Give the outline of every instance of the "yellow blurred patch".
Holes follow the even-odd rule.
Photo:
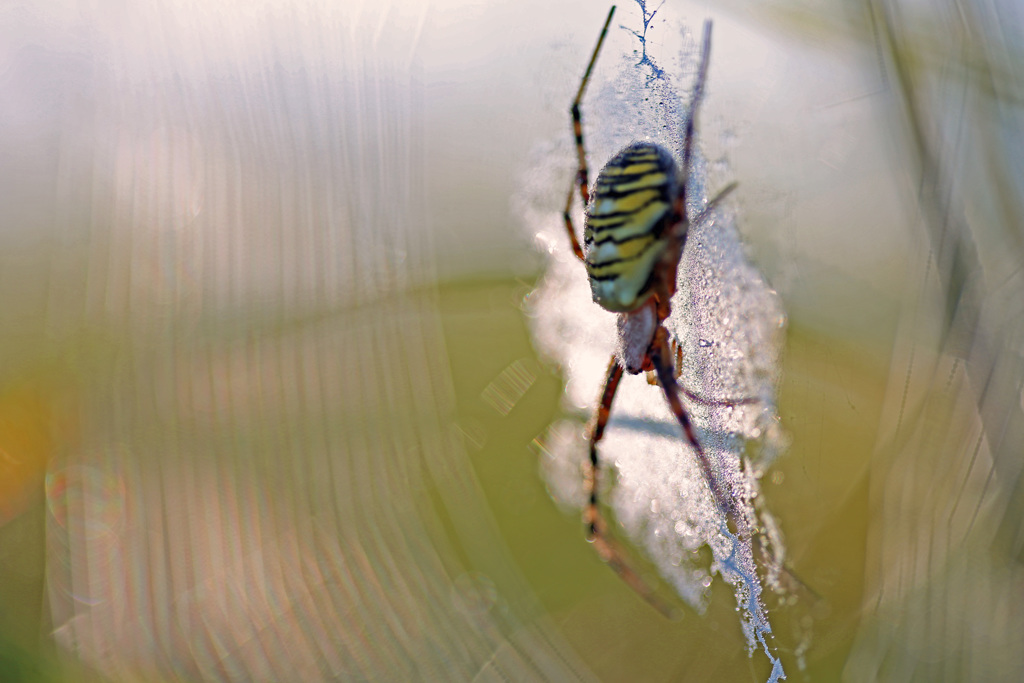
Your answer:
[[[0,388],[0,525],[5,523],[22,513],[34,497],[42,494],[42,484],[48,461],[53,449],[51,430],[53,414],[51,401],[39,387],[22,384]]]

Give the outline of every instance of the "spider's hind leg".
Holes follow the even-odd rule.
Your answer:
[[[669,332],[668,337],[669,352],[666,356],[671,359],[672,374],[677,383],[678,391],[684,395],[692,402],[709,407],[733,407],[758,403],[760,399],[756,397],[713,399],[699,394],[689,389],[679,381],[682,374],[682,366],[684,357],[682,349],[682,343],[673,333]],[[646,381],[653,386],[659,384],[657,370],[653,368],[646,371]]]
[[[675,334],[670,333],[669,337],[670,355],[673,360],[674,379],[679,380],[682,374],[683,353],[682,348],[682,342],[677,338]],[[647,383],[652,386],[658,385],[658,381],[656,371],[652,368],[645,371]],[[695,395],[686,389],[681,387],[682,391],[689,396]]]
[[[676,611],[657,596],[651,586],[641,578],[628,559],[626,553],[609,535],[606,521],[600,510],[598,498],[598,477],[600,466],[596,447],[602,438],[609,419],[612,402],[623,375],[623,369],[614,356],[609,366],[600,403],[590,430],[589,448],[589,460],[585,468],[585,490],[587,494],[587,501],[584,513],[584,521],[587,527],[587,536],[600,556],[622,580],[657,610],[668,617],[674,617]]]
[[[671,362],[671,355],[667,329],[661,325],[657,331],[651,348],[650,357],[670,408],[681,427],[687,440],[694,451],[704,479],[721,514],[736,527],[736,531],[745,538],[749,533],[744,517],[738,513],[731,492],[724,488],[714,470],[708,457],[696,435],[693,424],[680,398],[680,393],[690,393],[682,390],[676,381],[675,372]]]

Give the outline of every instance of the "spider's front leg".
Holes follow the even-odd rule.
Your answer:
[[[576,257],[582,261],[586,258],[577,237],[575,231],[571,216],[572,201],[576,187],[577,180],[575,177],[570,187],[565,207],[563,211],[563,218],[573,251]],[[577,178],[586,174],[586,169],[582,169],[577,173]],[[581,192],[581,196],[585,193]],[[586,205],[586,200],[583,204]]]
[[[607,34],[608,29],[616,8],[612,6],[608,14],[600,35],[585,72],[570,110],[573,132],[577,155],[577,173],[570,187],[563,212],[563,218],[574,253],[580,260],[584,260],[584,253],[576,234],[571,217],[571,210],[574,193],[578,189],[584,208],[589,204],[589,172],[587,163],[584,143],[581,108],[582,99],[598,55]]]

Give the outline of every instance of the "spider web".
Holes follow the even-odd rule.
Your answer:
[[[773,402],[786,315],[776,294],[746,258],[732,211],[720,208],[701,224],[691,227],[667,329],[680,341],[684,359],[680,381],[692,391],[712,399],[756,397],[757,403],[727,408],[688,404],[702,443],[721,480],[734,492],[744,515],[773,528],[768,510],[754,508],[759,478],[787,443]],[[765,638],[771,629],[759,598],[761,590],[751,544],[728,535],[690,447],[686,445],[659,387],[650,385],[643,375],[624,378],[615,399],[609,427],[599,449],[603,471],[602,495],[623,535],[643,551],[678,595],[698,612],[706,610],[715,573],[733,585],[743,615],[743,627],[751,649],[759,642],[774,664],[772,681],[782,675],[781,664],[769,653]],[[565,379],[564,406],[571,417],[556,422],[540,441],[541,467],[552,496],[563,506],[580,509],[585,501],[580,472],[587,450],[585,425],[595,408],[615,342],[615,316],[592,302],[585,270],[569,249],[557,202],[574,174],[572,144],[568,136],[537,148],[535,162],[524,182],[526,223],[547,260],[545,275],[528,300],[527,310],[537,350],[561,368]],[[605,159],[633,140],[650,140],[672,149],[680,159],[689,93],[679,93],[671,76],[624,56],[610,78],[592,83],[583,106],[585,136],[592,177]],[[690,184],[690,215],[696,215],[707,201],[706,163],[698,154]],[[681,59],[681,83],[692,83],[697,51],[691,40]],[[572,214],[578,233],[581,229],[583,208],[577,198]],[[771,550],[779,559],[785,552],[777,537]],[[713,551],[710,565],[699,551],[706,545]],[[605,63],[611,61],[614,48],[606,48]]]
[[[95,13],[82,12],[52,43],[96,66],[67,79],[54,137],[61,144],[62,171],[54,183],[54,253],[41,262],[48,298],[37,344],[80,360],[59,401],[71,417],[49,466],[46,488],[45,627],[54,641],[44,649],[72,669],[111,681],[587,680],[588,670],[550,627],[523,613],[526,589],[511,560],[491,553],[500,543],[464,450],[451,431],[455,401],[436,297],[428,285],[436,279],[432,241],[424,229],[423,85],[414,62],[424,15],[389,6],[247,6],[246,14],[168,3],[139,5],[124,18],[133,40],[107,32]],[[13,301],[40,280],[22,282],[0,277],[0,300]],[[63,42],[66,37],[89,36],[96,43]]]

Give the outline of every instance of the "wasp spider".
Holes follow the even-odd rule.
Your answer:
[[[564,221],[575,254],[586,266],[594,302],[617,314],[618,350],[609,365],[600,403],[590,428],[590,455],[584,480],[588,499],[583,520],[598,553],[629,585],[662,611],[668,611],[631,567],[624,554],[611,539],[598,505],[598,446],[608,423],[612,402],[623,374],[653,373],[698,460],[704,478],[722,515],[741,531],[743,522],[730,494],[717,479],[679,394],[698,402],[715,405],[736,405],[750,401],[709,401],[679,386],[676,378],[681,355],[663,322],[670,316],[670,301],[676,289],[677,274],[690,225],[702,222],[736,185],[726,187],[695,217],[688,216],[687,204],[696,112],[702,99],[710,50],[711,21],[705,22],[700,62],[685,130],[681,166],[663,146],[648,142],[635,142],[622,149],[601,169],[591,192],[581,116],[581,101],[615,10],[612,6],[570,109],[578,159],[578,170],[565,204]],[[574,193],[578,191],[586,210],[583,245],[578,241],[570,214]]]

